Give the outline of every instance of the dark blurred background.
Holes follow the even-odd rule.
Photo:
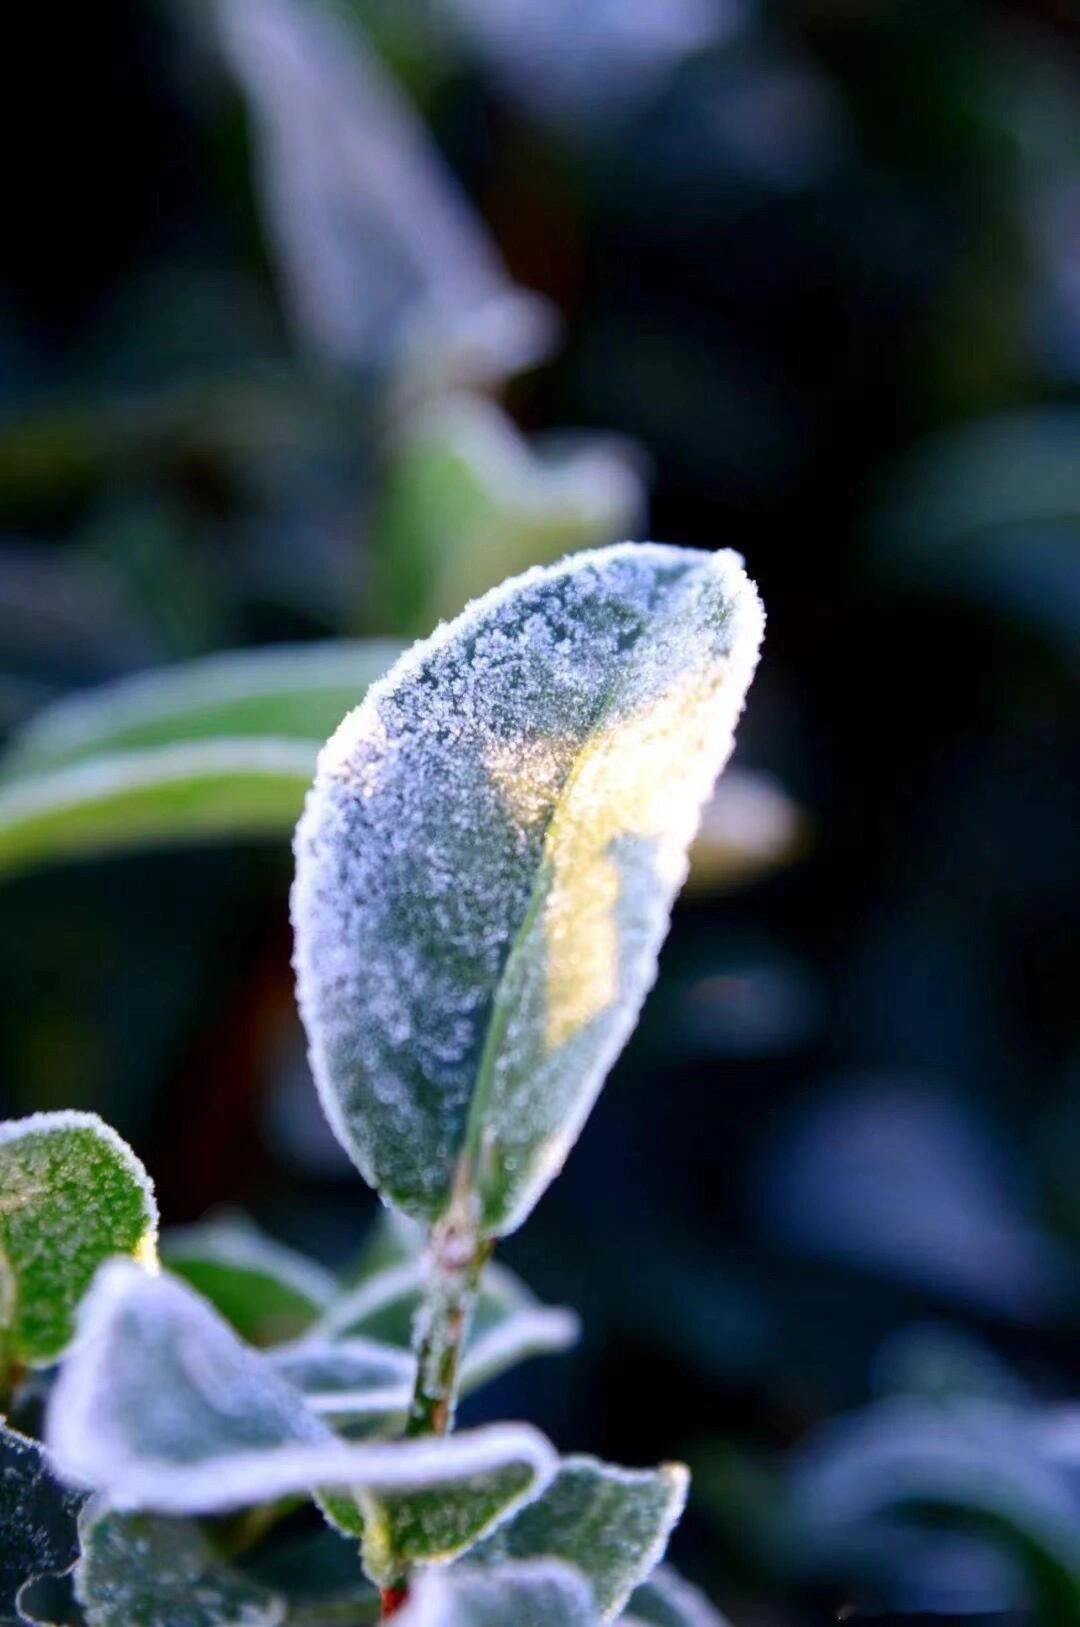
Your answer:
[[[827,1419],[945,1383],[1043,1406],[1080,1394],[1080,1059],[1076,976],[1080,479],[1080,22],[1071,0],[576,0],[353,0],[330,15],[309,0],[15,6],[6,21],[4,249],[0,266],[0,712],[6,729],[73,689],[225,648],[358,635],[412,636],[528,560],[623,534],[744,552],[770,612],[766,648],[735,756],[784,791],[803,833],[783,863],[680,904],[655,993],[563,1176],[504,1255],[541,1293],[583,1311],[584,1348],[501,1381],[482,1411],[532,1416],[558,1443],[634,1463],[684,1456],[696,1486],[673,1556],[744,1627],[827,1621],[840,1609],[1027,1611],[1025,1585],[979,1544],[806,1549],[797,1539],[800,1466]],[[285,840],[120,853],[5,875],[0,892],[0,1115],[60,1106],[93,1107],[130,1138],[154,1174],[168,1223],[238,1204],[279,1236],[337,1265],[355,1253],[376,1207],[320,1124],[292,999]],[[441,478],[475,423],[512,451],[510,477]],[[535,475],[535,514],[510,510]]]

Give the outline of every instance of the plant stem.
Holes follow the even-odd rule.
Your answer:
[[[429,1240],[427,1284],[414,1326],[414,1346],[417,1358],[417,1374],[405,1433],[408,1438],[446,1435],[452,1430],[457,1400],[460,1361],[484,1269],[493,1251],[493,1240],[479,1238],[467,1215],[466,1201],[454,1203],[445,1219],[434,1226]],[[397,1612],[408,1599],[408,1573],[394,1578],[381,1589],[381,1617],[385,1622]]]
[[[493,1242],[477,1238],[471,1226],[453,1212],[432,1230],[429,1251],[429,1277],[423,1301],[417,1315],[414,1338],[417,1357],[417,1375],[406,1431],[407,1436],[446,1435],[452,1428],[457,1399],[459,1365],[482,1274],[493,1248]]]

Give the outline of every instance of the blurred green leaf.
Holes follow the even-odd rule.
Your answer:
[[[168,745],[228,738],[245,744],[256,737],[321,743],[396,659],[401,647],[388,641],[347,641],[343,640],[229,652],[144,673],[65,698],[41,711],[15,735],[1,764],[6,778],[17,778],[85,760]]]
[[[57,1111],[0,1124],[0,1359],[0,1383],[7,1364],[45,1365],[56,1359],[73,1338],[76,1307],[102,1261],[117,1253],[153,1260],[158,1216],[152,1188],[144,1169],[121,1138],[94,1114]]]
[[[586,1457],[563,1458],[554,1477],[541,1494],[472,1553],[470,1562],[499,1563],[508,1560],[551,1558],[570,1563],[588,1577],[598,1609],[604,1620],[613,1618],[663,1555],[671,1532],[683,1511],[689,1478],[684,1466],[670,1463],[654,1470],[627,1470]]]
[[[338,1291],[334,1278],[314,1262],[267,1237],[245,1215],[229,1214],[165,1232],[160,1242],[163,1261],[208,1300],[247,1342],[261,1346],[278,1344],[302,1334],[333,1301]]]
[[[279,835],[293,827],[318,755],[314,742],[260,738],[249,740],[217,739],[99,757],[17,781],[0,789],[0,876],[75,858],[147,847]]]
[[[383,579],[382,597],[395,627],[421,633],[510,575],[582,548],[597,546],[634,535],[644,519],[645,501],[641,478],[625,445],[596,437],[543,450],[527,442],[496,403],[464,395],[441,401],[413,417],[395,447],[385,482],[376,541]]]
[[[437,1219],[455,1198],[471,1204],[482,1231],[495,1236],[515,1229],[561,1166],[650,988],[698,814],[730,752],[734,727],[755,666],[762,625],[760,602],[737,557],[650,545],[629,545],[576,556],[562,565],[511,580],[409,653],[329,742],[298,833],[293,909],[299,998],[316,1079],[331,1125],[367,1179],[414,1218]]]

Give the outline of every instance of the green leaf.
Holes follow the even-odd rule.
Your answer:
[[[387,473],[376,541],[384,580],[383,601],[389,608],[394,626],[418,632],[451,615],[506,576],[581,548],[598,546],[634,532],[644,514],[644,496],[640,476],[625,446],[598,437],[543,453],[528,444],[505,413],[491,400],[464,396],[445,399],[410,417]]]
[[[114,1508],[184,1514],[225,1511],[324,1486],[391,1496],[403,1491],[450,1498],[464,1482],[476,1493],[489,1483],[503,1494],[509,1471],[522,1483],[518,1502],[542,1489],[554,1468],[554,1453],[540,1434],[524,1425],[489,1427],[442,1440],[352,1444],[339,1439],[276,1369],[268,1356],[242,1344],[211,1306],[175,1277],[152,1276],[124,1262],[112,1262],[102,1269],[79,1311],[79,1337],[61,1371],[49,1404],[46,1435],[59,1467],[73,1481],[101,1491]]]
[[[338,1292],[335,1279],[318,1264],[267,1237],[244,1215],[230,1213],[185,1227],[171,1229],[161,1236],[161,1255],[167,1266],[205,1296],[247,1342],[262,1346],[277,1344],[301,1335],[333,1302]]]
[[[621,1620],[627,1623],[648,1623],[652,1627],[730,1627],[726,1619],[712,1605],[703,1593],[680,1576],[670,1566],[660,1565],[645,1582],[636,1589]]]
[[[576,1566],[590,1581],[598,1610],[606,1620],[617,1615],[632,1592],[662,1558],[672,1529],[683,1511],[689,1478],[683,1465],[667,1464],[655,1470],[627,1470],[583,1456],[564,1459],[544,1492],[473,1552],[470,1560],[493,1564],[512,1559],[556,1558]]]
[[[40,711],[15,735],[1,764],[6,778],[40,772],[92,758],[186,742],[263,737],[321,742],[400,653],[400,646],[388,641],[347,641],[342,640],[229,652],[151,671],[77,693]]]
[[[236,1572],[216,1556],[196,1523],[144,1514],[123,1515],[91,1502],[80,1521],[81,1553],[75,1572],[75,1590],[89,1627],[236,1627],[275,1627],[286,1618],[285,1599]]]
[[[295,819],[317,755],[315,745],[301,741],[260,738],[185,743],[99,757],[13,782],[0,790],[0,876],[68,859],[148,847],[280,835]]]
[[[476,1569],[467,1564],[447,1571],[433,1570],[421,1574],[411,1586],[409,1602],[396,1618],[402,1627],[596,1627],[598,1619],[587,1580],[570,1566],[553,1561],[515,1562],[488,1570]]]
[[[125,679],[61,701],[39,713],[17,736],[3,761],[0,785],[0,874],[74,857],[155,845],[284,835],[294,826],[324,736],[387,667],[399,647],[386,642],[345,641],[226,654]]]
[[[56,1112],[0,1123],[0,1364],[45,1365],[57,1358],[73,1337],[75,1310],[102,1260],[118,1253],[153,1260],[158,1216],[151,1183],[143,1167],[120,1137],[92,1113]]]
[[[293,909],[299,994],[315,1076],[331,1125],[367,1179],[409,1214],[432,1222],[446,1213],[453,1193],[470,1200],[476,1222],[487,1236],[514,1230],[561,1166],[646,997],[701,808],[730,752],[733,731],[756,661],[762,626],[761,604],[737,557],[643,544],[590,552],[506,583],[408,653],[327,744],[298,832]]]
[[[357,1499],[363,1518],[363,1557],[366,1573],[378,1583],[389,1584],[415,1564],[444,1562],[466,1552],[535,1494],[536,1476],[532,1464],[523,1459],[450,1483],[402,1492],[358,1491]]]
[[[380,1594],[363,1575],[357,1563],[355,1541],[342,1542],[339,1535],[325,1526],[299,1532],[275,1531],[273,1539],[236,1560],[243,1573],[287,1599],[289,1627],[357,1627],[380,1618]]]
[[[74,1563],[78,1553],[77,1515],[83,1498],[59,1482],[46,1452],[39,1444],[0,1422],[0,1625],[22,1622],[18,1595],[40,1577],[65,1573]]]

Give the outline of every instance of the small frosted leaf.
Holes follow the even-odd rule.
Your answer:
[[[271,1345],[303,1334],[334,1300],[338,1291],[335,1279],[318,1264],[267,1237],[245,1215],[229,1214],[163,1233],[160,1250],[165,1264],[204,1295],[249,1344]]]
[[[124,1515],[89,1504],[80,1523],[81,1553],[75,1572],[75,1593],[83,1608],[88,1627],[275,1627],[285,1619],[286,1607],[284,1599],[232,1569],[214,1554],[198,1526],[193,1522],[144,1514]]]
[[[149,1275],[120,1261],[102,1269],[79,1311],[79,1335],[55,1386],[47,1414],[47,1437],[59,1468],[69,1479],[102,1492],[116,1509],[188,1514],[224,1511],[323,1486],[389,1493],[430,1491],[442,1495],[461,1483],[489,1477],[501,1486],[508,1468],[522,1469],[529,1491],[539,1491],[553,1472],[554,1454],[542,1435],[524,1425],[507,1425],[462,1433],[448,1440],[360,1444],[343,1442],[276,1371],[269,1357],[243,1344],[209,1304],[176,1278]]]
[[[91,758],[186,742],[267,737],[321,742],[400,653],[400,647],[388,641],[343,640],[226,652],[190,662],[155,669],[80,692],[47,706],[16,732],[0,764],[5,780]]]
[[[367,1179],[416,1219],[443,1215],[454,1189],[471,1191],[482,1229],[500,1235],[518,1226],[562,1164],[648,993],[701,808],[731,750],[733,731],[754,668],[762,629],[761,605],[736,556],[641,544],[598,550],[505,583],[407,654],[327,743],[297,836],[293,910],[299,995],[316,1079],[331,1125]]]
[[[66,1572],[78,1555],[77,1514],[83,1498],[60,1483],[43,1447],[0,1422],[0,1625],[23,1620],[18,1607],[20,1593],[39,1578]]]
[[[366,1573],[375,1581],[386,1585],[414,1564],[444,1562],[464,1553],[534,1496],[539,1488],[534,1465],[522,1459],[459,1481],[406,1492],[358,1492],[357,1500],[363,1517],[363,1557]]]
[[[309,1407],[317,1413],[340,1420],[366,1420],[383,1425],[408,1410],[415,1376],[415,1358],[398,1348],[372,1340],[354,1339],[332,1343],[315,1337],[271,1351],[268,1358],[276,1371],[303,1394]]]
[[[46,1365],[61,1353],[73,1337],[75,1310],[102,1260],[118,1253],[153,1260],[158,1216],[151,1184],[143,1167],[120,1137],[94,1114],[74,1112],[42,1113],[0,1124],[0,1356],[27,1365]]]
[[[402,1627],[595,1627],[599,1621],[588,1582],[580,1572],[556,1561],[514,1562],[487,1570],[477,1569],[468,1564],[446,1571],[434,1570],[421,1573],[411,1586],[409,1602],[396,1618]]]
[[[727,1620],[714,1607],[701,1591],[681,1577],[670,1566],[659,1565],[647,1580],[634,1591],[622,1620],[647,1623],[652,1627],[729,1627]]]
[[[564,1459],[544,1492],[473,1552],[470,1562],[498,1563],[510,1559],[554,1558],[575,1565],[590,1581],[598,1610],[606,1620],[616,1616],[632,1592],[662,1558],[672,1529],[682,1514],[689,1478],[683,1465],[667,1464],[655,1470],[627,1470],[583,1456]]]

